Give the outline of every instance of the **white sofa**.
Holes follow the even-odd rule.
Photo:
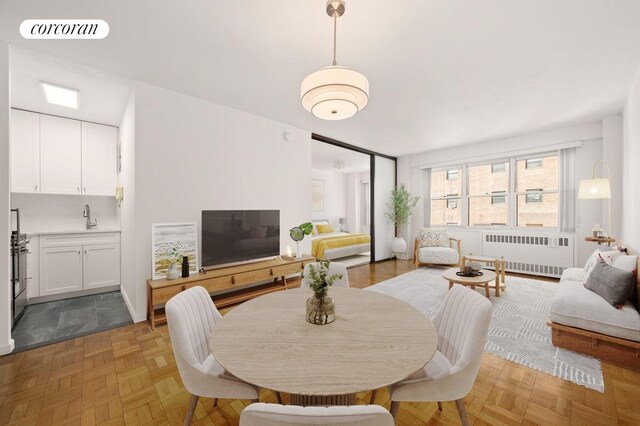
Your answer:
[[[554,345],[600,358],[605,361],[640,371],[640,314],[634,305],[636,301],[628,300],[621,309],[617,309],[597,294],[583,286],[589,276],[584,268],[571,268],[564,271],[550,309],[549,318],[552,331],[552,341]]]

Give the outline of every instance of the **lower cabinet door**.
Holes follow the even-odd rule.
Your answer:
[[[90,289],[120,285],[120,244],[105,244],[103,245],[92,245],[83,247],[83,260],[84,282],[83,289]]]
[[[66,247],[46,248],[40,250],[39,268],[40,282],[40,296],[44,296],[75,291],[82,290],[83,273],[82,266],[82,246],[70,246]]]

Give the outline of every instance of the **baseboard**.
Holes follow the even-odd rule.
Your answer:
[[[147,320],[146,314],[138,315],[135,310],[132,303],[131,302],[124,287],[121,287],[120,290],[123,297],[124,302],[128,309],[134,323],[136,323],[143,322]]]
[[[9,341],[7,344],[3,345],[0,346],[0,355],[5,355],[10,353],[14,350],[15,346],[15,343],[13,339],[9,339]]]

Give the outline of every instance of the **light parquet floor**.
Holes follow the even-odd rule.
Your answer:
[[[123,425],[182,425],[189,397],[181,382],[172,353],[167,327],[163,326],[153,333],[145,323],[140,323],[0,358],[0,425]],[[485,354],[479,374],[472,391],[465,400],[472,425],[640,425],[640,373],[603,363],[605,393],[600,393],[510,362],[493,355]],[[454,403],[444,403],[443,411],[438,411],[435,403],[402,403],[397,424],[404,425],[433,424],[459,424]],[[215,408],[211,399],[201,399],[196,409],[194,425],[236,425],[247,401],[223,400]],[[350,269],[351,286],[364,287],[382,281],[412,269],[412,265],[405,261],[394,261]],[[385,391],[380,391],[376,403],[389,407],[389,397]],[[275,394],[263,390],[260,401],[275,402]],[[371,393],[358,394],[359,403],[367,403]]]

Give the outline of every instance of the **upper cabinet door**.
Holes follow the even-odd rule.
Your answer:
[[[40,143],[39,136],[40,126],[39,122],[40,118],[39,114],[19,110],[11,109],[11,131],[10,138],[11,160],[10,164],[11,170],[11,192],[31,193],[40,192]]]
[[[44,115],[40,115],[40,158],[41,192],[59,194],[81,194],[81,122],[74,120]]]
[[[114,127],[83,122],[82,125],[82,194],[114,196],[115,192],[115,188],[117,184],[117,147],[118,129]]]

